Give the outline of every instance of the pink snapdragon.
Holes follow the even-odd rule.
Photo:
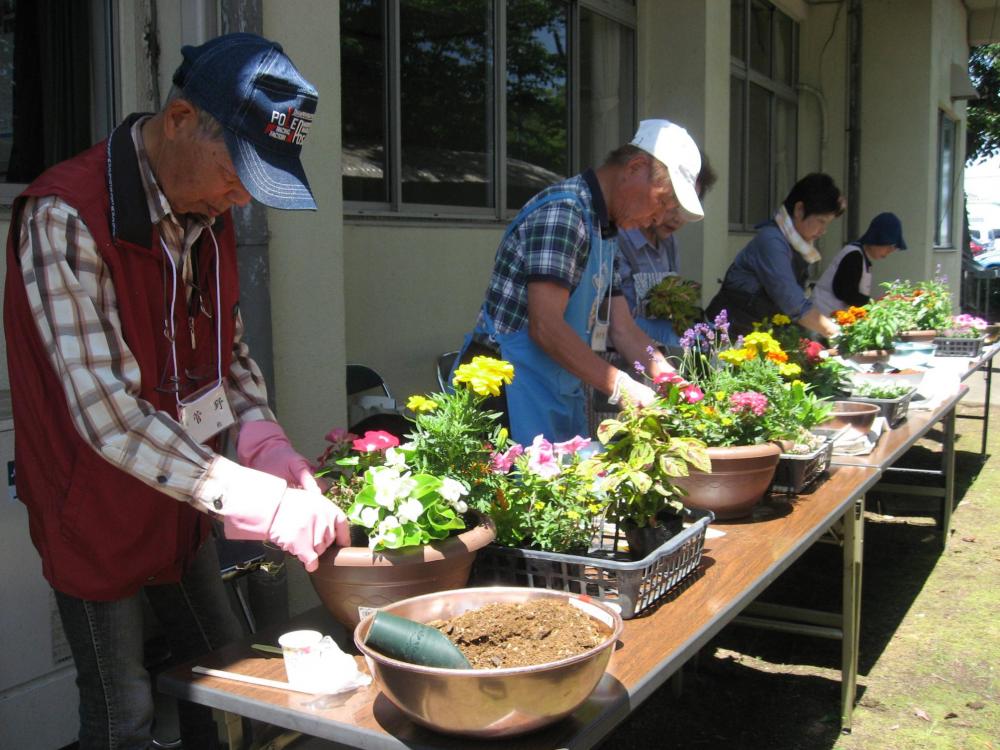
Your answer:
[[[524,453],[524,449],[522,445],[515,443],[507,451],[500,453],[493,453],[491,456],[491,469],[494,474],[505,474],[509,472],[513,466],[515,459]]]
[[[763,394],[755,391],[747,391],[731,393],[729,400],[732,410],[737,413],[751,413],[758,417],[763,415],[766,411],[769,405],[767,397]]]
[[[552,444],[541,435],[536,435],[532,444],[527,450],[529,471],[549,480],[560,473],[560,461],[556,455]]]

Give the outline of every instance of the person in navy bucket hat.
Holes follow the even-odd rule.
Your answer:
[[[151,748],[155,701],[143,646],[149,618],[157,620],[173,662],[192,660],[245,635],[222,583],[216,540],[220,529],[228,539],[270,542],[313,571],[328,547],[349,545],[349,525],[344,513],[320,493],[310,462],[295,450],[269,407],[266,384],[243,336],[236,234],[231,209],[257,201],[278,209],[316,209],[300,158],[317,106],[317,94],[276,43],[251,34],[232,34],[183,50],[173,89],[157,113],[130,113],[103,141],[45,171],[11,205],[4,293],[4,324],[13,420],[17,433],[16,484],[76,669],[79,698],[79,748]],[[212,750],[220,745],[211,709],[180,700],[177,725],[183,747]],[[236,461],[224,453],[226,436],[235,436]]]
[[[907,246],[903,237],[901,221],[893,212],[883,212],[874,217],[865,233],[856,241],[846,244],[833,259],[820,278],[813,291],[813,301],[823,314],[831,315],[834,311],[867,304],[871,299],[872,263],[885,258],[897,250],[906,250]]]
[[[300,152],[310,130],[318,103],[318,92],[299,72],[278,43],[247,33],[236,33],[217,37],[197,47],[182,47],[183,60],[172,79],[184,97],[213,116],[222,127],[224,138],[240,180],[253,197],[265,205],[282,209],[316,209],[315,203],[300,158]]]

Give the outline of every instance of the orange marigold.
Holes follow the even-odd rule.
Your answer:
[[[767,353],[766,358],[769,360],[780,363],[784,363],[788,361],[788,355],[783,351],[773,351]]]

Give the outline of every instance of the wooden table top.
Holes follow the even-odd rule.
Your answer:
[[[747,520],[714,523],[710,528],[725,534],[706,539],[701,566],[649,614],[625,622],[624,632],[607,671],[595,692],[574,714],[544,730],[529,735],[489,742],[491,748],[517,747],[521,750],[593,747],[662,684],[842,516],[877,480],[881,472],[865,467],[831,467],[828,478],[806,495],[768,497]],[[279,633],[308,626],[333,636],[343,647],[348,635],[319,607],[297,617],[280,629],[264,631],[160,675],[157,686],[165,693],[353,747],[374,748],[439,748],[447,750],[470,747],[471,740],[438,734],[415,725],[388,701],[374,684],[346,695],[320,697],[193,674],[192,664],[284,681],[283,660],[260,655],[248,648],[251,642],[276,644]]]
[[[857,456],[833,454],[832,461],[833,465],[850,466],[867,466],[883,470],[892,465],[936,424],[954,408],[958,402],[967,394],[969,387],[962,383],[956,393],[932,410],[914,410],[911,405],[904,420],[894,428],[884,430],[871,453]]]

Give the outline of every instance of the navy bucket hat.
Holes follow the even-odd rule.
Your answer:
[[[283,209],[317,209],[300,158],[300,153],[311,126],[318,102],[317,90],[304,79],[278,43],[247,33],[235,33],[214,38],[199,46],[183,46],[183,61],[173,76],[173,83],[183,91],[183,97],[209,113],[221,124],[228,150],[243,185],[254,198],[267,206]]]
[[[907,246],[903,238],[901,223],[900,219],[894,214],[890,212],[883,212],[873,218],[867,230],[859,239],[859,243],[879,246],[892,245],[901,250],[906,250]]]

